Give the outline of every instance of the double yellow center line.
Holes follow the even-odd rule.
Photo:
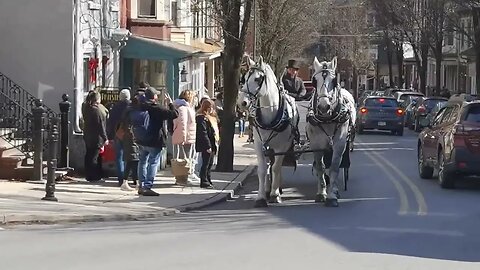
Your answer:
[[[426,203],[425,198],[420,190],[416,184],[393,164],[384,157],[378,153],[374,151],[365,151],[365,154],[387,175],[388,179],[392,182],[400,196],[400,200],[399,215],[407,215],[410,211],[410,203],[407,195],[407,191],[401,183],[405,184],[412,191],[416,201],[418,208],[417,215],[422,216],[428,214],[428,208]]]

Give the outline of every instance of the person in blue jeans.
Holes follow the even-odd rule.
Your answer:
[[[120,187],[123,183],[125,164],[123,154],[124,156],[123,145],[122,140],[116,138],[116,132],[124,114],[131,103],[130,99],[131,97],[129,89],[122,89],[119,94],[119,101],[115,103],[110,111],[109,116],[106,123],[108,140],[113,141],[113,144],[115,152],[115,157],[117,172],[118,186]]]
[[[241,110],[237,106],[237,112],[236,110],[237,116],[237,120],[239,124],[239,138],[243,138],[245,133],[245,128],[246,112]]]
[[[143,111],[148,111],[150,120],[147,132],[149,138],[145,141],[136,141],[139,147],[139,153],[138,176],[140,184],[138,191],[138,195],[149,196],[158,196],[159,194],[152,190],[154,184],[154,180],[160,163],[162,150],[165,146],[166,138],[166,133],[163,126],[166,121],[174,119],[178,117],[178,113],[175,108],[172,100],[169,95],[165,92],[162,102],[158,102],[158,91],[152,87],[146,88],[146,90],[142,99],[144,99],[139,106],[139,109]],[[162,104],[167,104],[167,108]]]

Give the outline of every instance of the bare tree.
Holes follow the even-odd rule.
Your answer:
[[[475,52],[476,77],[476,87],[477,93],[480,93],[480,0],[452,0],[451,3],[453,12],[449,15],[448,19],[451,27],[461,35],[465,36],[473,43],[473,47]],[[466,17],[471,15],[473,26],[471,29],[466,28],[461,22],[462,18]]]
[[[311,33],[315,31],[318,23],[317,19],[321,17],[324,10],[321,7],[332,0],[322,0],[318,1],[304,0],[257,0],[259,22],[257,25],[259,55],[263,56],[264,60],[272,65],[277,74],[281,71],[285,62],[287,57],[298,57],[301,52],[313,42]]]
[[[367,15],[368,7],[361,3],[355,3],[350,5],[331,5],[328,9],[324,17],[320,23],[320,30],[321,36],[329,37],[325,41],[328,52],[327,57],[337,56],[341,59],[346,60],[352,64],[353,72],[353,93],[356,98],[358,95],[358,87],[357,82],[359,71],[367,69],[373,65],[369,50],[370,48],[371,29],[367,19]]]
[[[215,11],[223,31],[224,42],[225,42],[223,57],[224,91],[224,109],[221,121],[222,124],[220,134],[221,139],[219,148],[217,170],[223,172],[229,172],[233,171],[234,146],[233,144],[235,132],[235,114],[236,100],[238,93],[241,60],[244,53],[246,36],[251,15],[253,0],[211,0],[212,7]]]
[[[397,44],[403,44],[405,40],[412,46],[419,72],[420,82],[420,90],[426,94],[426,84],[428,64],[428,58],[431,54],[435,59],[436,63],[436,94],[440,94],[441,82],[441,69],[443,58],[444,35],[447,25],[446,21],[450,13],[450,0],[429,0],[425,1],[407,0],[370,0],[373,6],[379,14],[379,17],[382,21],[382,25],[386,31],[392,31]]]

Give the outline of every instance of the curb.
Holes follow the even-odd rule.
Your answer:
[[[45,224],[45,225],[58,224],[84,223],[91,222],[106,222],[129,221],[135,221],[159,218],[167,216],[171,216],[183,212],[193,211],[222,202],[232,199],[237,192],[243,187],[243,183],[247,180],[254,170],[255,166],[248,165],[244,168],[224,189],[213,195],[209,198],[183,205],[175,206],[164,209],[163,210],[144,214],[125,214],[103,215],[68,216],[63,217],[51,216],[35,217],[29,220],[11,220],[6,216],[0,216],[0,225],[6,226],[13,225],[22,225]],[[10,219],[15,218],[13,214]]]
[[[221,192],[214,195],[206,200],[201,201],[188,204],[189,206],[184,205],[176,207],[180,212],[186,212],[193,211],[213,205],[219,203],[224,202],[230,200],[234,197],[235,193],[239,192],[243,186],[243,184],[249,177],[253,172],[256,166],[248,165],[235,179],[241,179],[237,182],[233,181],[222,190],[224,191],[229,190],[229,192]]]

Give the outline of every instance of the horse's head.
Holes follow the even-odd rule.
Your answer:
[[[328,114],[334,109],[334,105],[337,101],[337,85],[335,71],[336,73],[337,61],[337,57],[334,57],[331,62],[324,61],[320,63],[316,57],[315,57],[313,65],[314,67],[314,73],[312,77],[312,81],[316,89],[316,95],[315,95],[317,107],[320,113],[324,114]]]
[[[258,99],[258,98],[266,95],[266,87],[267,75],[269,68],[268,64],[264,63],[263,58],[264,57],[260,57],[259,61],[256,63],[249,58],[248,61],[248,66],[249,70],[245,75],[245,82],[243,86],[241,91],[245,93],[249,99]]]

